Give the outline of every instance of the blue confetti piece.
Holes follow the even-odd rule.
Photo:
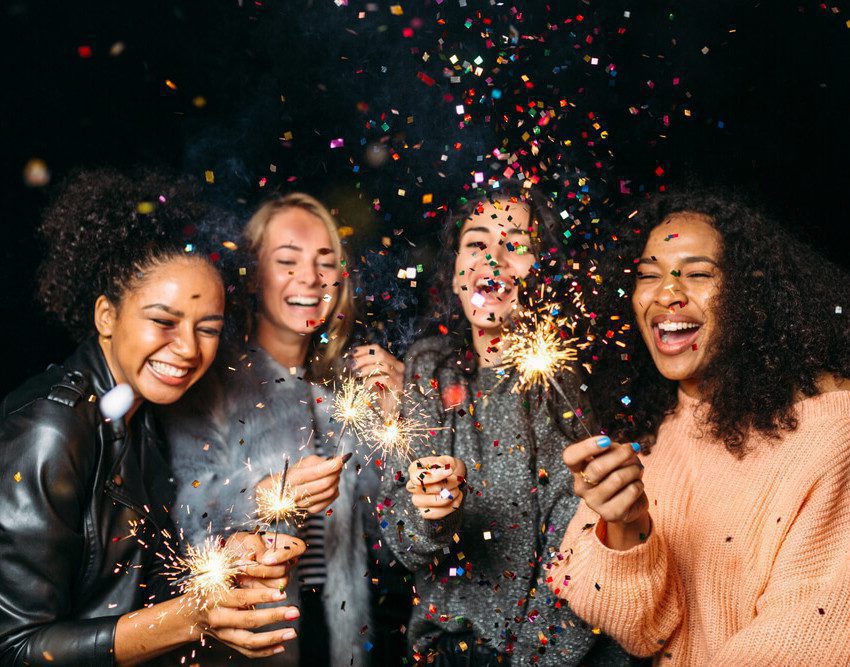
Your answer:
[[[621,402],[624,406],[628,406],[631,402],[631,398],[627,395],[620,398]]]

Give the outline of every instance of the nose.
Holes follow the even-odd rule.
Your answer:
[[[671,275],[669,279],[661,280],[656,288],[655,297],[656,302],[666,308],[670,308],[676,304],[683,306],[689,301],[686,290],[684,285],[677,276]]]
[[[308,286],[313,286],[320,282],[320,277],[318,269],[314,263],[308,262],[303,262],[297,267],[295,277],[298,282]]]
[[[171,347],[175,354],[185,360],[196,360],[199,348],[196,333],[190,323],[186,323],[185,325],[178,328],[177,333],[171,344]]]

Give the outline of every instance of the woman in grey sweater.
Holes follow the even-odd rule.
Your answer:
[[[379,483],[375,467],[351,458],[354,443],[345,438],[335,447],[341,425],[331,423],[332,382],[352,328],[354,314],[350,284],[335,221],[321,203],[304,194],[293,193],[264,204],[247,224],[243,239],[252,258],[249,279],[258,301],[253,334],[245,351],[221,357],[210,374],[165,421],[178,489],[173,515],[179,527],[196,543],[210,532],[217,534],[257,524],[257,490],[273,483],[289,462],[286,480],[305,515],[298,532],[308,547],[290,578],[288,601],[302,610],[298,642],[292,642],[274,665],[366,665],[369,645],[369,583],[363,521]],[[385,386],[401,385],[400,364],[380,349],[360,365],[370,384],[379,381]],[[200,661],[206,666],[229,656],[207,652]]]
[[[524,291],[531,291],[539,265],[550,262],[542,253],[552,247],[543,221],[547,206],[533,194],[509,184],[496,193],[468,202],[447,221],[446,249],[453,253],[451,291],[442,301],[446,306],[460,302],[463,314],[455,319],[463,333],[458,346],[445,336],[422,339],[412,346],[405,360],[405,380],[413,387],[401,410],[408,415],[419,414],[433,429],[430,437],[414,447],[413,462],[392,459],[384,476],[382,529],[386,540],[403,564],[415,572],[418,599],[407,635],[415,662],[440,665],[530,665],[629,664],[628,656],[607,638],[600,637],[548,592],[545,565],[559,548],[558,537],[575,512],[578,500],[572,493],[572,477],[559,461],[564,444],[581,438],[577,418],[568,406],[541,391],[514,392],[514,372],[501,366],[500,341]],[[568,397],[580,404],[579,381],[569,372],[557,380]]]

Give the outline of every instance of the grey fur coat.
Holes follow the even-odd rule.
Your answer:
[[[162,411],[162,422],[171,450],[171,460],[177,486],[177,499],[172,513],[177,526],[194,545],[200,543],[209,533],[220,535],[239,530],[250,530],[256,523],[253,487],[270,473],[282,471],[287,455],[292,463],[315,452],[312,438],[321,437],[333,447],[340,427],[331,421],[332,395],[329,389],[302,380],[302,369],[284,369],[256,344],[243,359],[218,360],[215,367],[176,407]],[[366,543],[363,522],[368,513],[361,506],[375,496],[379,482],[374,465],[369,465],[357,454],[346,465],[340,479],[339,496],[331,506],[332,514],[325,519],[325,555],[328,575],[323,594],[332,665],[366,665],[366,636],[360,629],[370,625]],[[285,653],[268,661],[272,665],[298,665],[297,640],[287,644]],[[297,572],[291,572],[286,604],[298,605],[299,591]],[[343,437],[339,451],[353,451],[353,442]],[[206,660],[200,651],[201,664],[208,665],[218,660]]]

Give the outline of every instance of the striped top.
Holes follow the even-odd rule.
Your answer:
[[[325,537],[325,512],[317,514],[309,514],[299,528],[299,537],[306,543],[306,549],[299,559],[297,569],[298,580],[302,589],[323,586],[327,578],[327,569],[324,549]],[[320,433],[317,438],[314,418],[313,443],[313,453],[319,456],[325,456],[325,449],[323,440]]]

